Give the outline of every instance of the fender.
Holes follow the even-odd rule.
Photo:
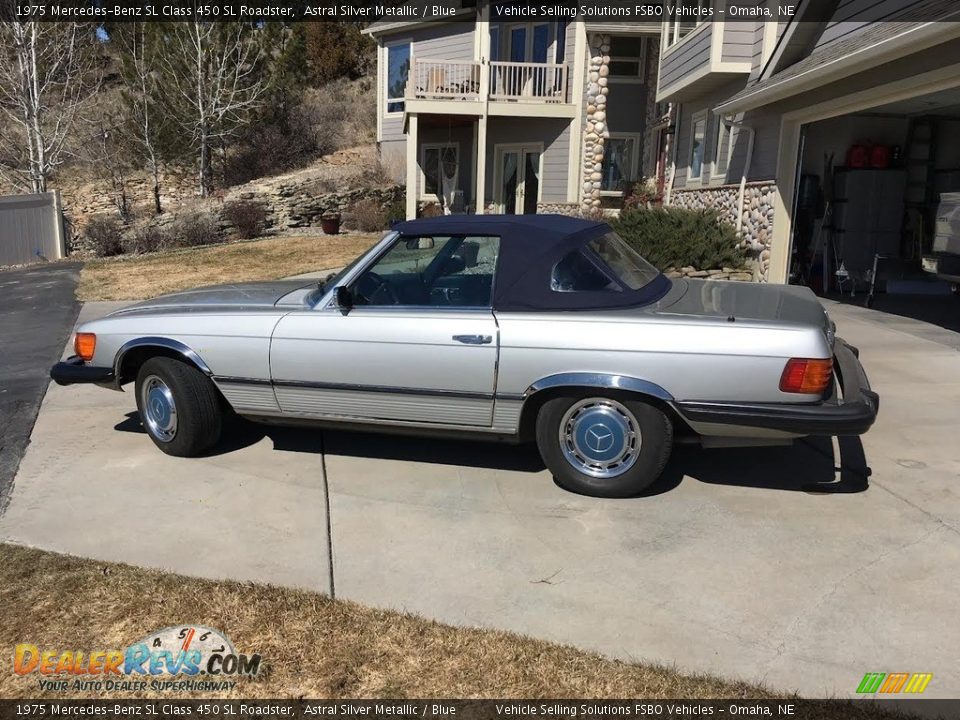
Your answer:
[[[595,373],[577,372],[573,373],[561,373],[541,378],[530,385],[523,394],[522,399],[526,400],[540,391],[561,387],[597,388],[629,391],[647,395],[669,403],[674,401],[673,396],[660,386],[654,383],[641,379],[622,375]]]
[[[182,356],[209,377],[213,375],[212,371],[198,354],[184,343],[166,337],[142,337],[127,342],[117,351],[114,361],[114,373],[118,383],[121,376],[121,369],[124,357],[130,350],[141,347],[158,347],[170,350]]]

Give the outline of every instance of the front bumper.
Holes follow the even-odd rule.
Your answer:
[[[115,379],[114,368],[94,366],[87,365],[80,357],[74,356],[56,364],[50,369],[50,376],[58,385],[85,384],[112,385]]]
[[[858,358],[859,352],[840,338],[835,339],[834,362],[842,397],[833,397],[820,403],[804,404],[685,402],[677,403],[677,410],[688,422],[760,428],[779,431],[802,436],[846,436],[863,434],[872,426],[878,413],[879,396],[871,390],[866,374]]]

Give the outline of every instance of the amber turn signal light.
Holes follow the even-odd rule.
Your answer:
[[[76,355],[86,362],[91,361],[95,353],[96,343],[96,335],[92,333],[76,333],[74,340],[74,348]]]
[[[833,363],[832,359],[815,359],[791,358],[787,363],[782,374],[779,387],[782,392],[797,393],[820,394],[828,388],[832,378]]]

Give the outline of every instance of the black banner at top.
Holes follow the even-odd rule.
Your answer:
[[[379,22],[476,22],[481,4],[489,4],[489,20],[495,22],[550,21],[659,24],[666,22],[682,23],[763,21],[787,22],[796,18],[806,21],[871,22],[903,22],[960,21],[960,3],[955,0],[888,0],[872,3],[803,3],[798,0],[489,0],[223,0],[12,0],[12,4],[0,3],[4,14],[11,12],[21,21],[70,22],[248,21],[253,22],[276,21],[329,21],[370,23]]]

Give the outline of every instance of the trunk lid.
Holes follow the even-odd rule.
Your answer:
[[[674,288],[655,309],[656,314],[664,314],[726,319],[732,316],[738,320],[751,320],[814,326],[827,330],[829,323],[826,312],[814,293],[807,287],[744,282],[720,281],[708,281],[696,279],[680,279],[674,281]]]

